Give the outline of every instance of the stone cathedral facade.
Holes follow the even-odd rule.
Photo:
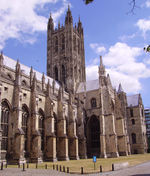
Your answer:
[[[87,158],[94,156],[106,158],[113,157],[126,156],[135,153],[145,153],[147,149],[145,121],[143,110],[142,97],[138,94],[131,96],[127,96],[120,83],[117,92],[113,87],[109,75],[105,71],[105,67],[103,64],[102,57],[100,57],[99,76],[98,80],[86,81],[85,64],[83,27],[80,18],[77,25],[73,26],[73,19],[69,7],[65,19],[65,23],[62,27],[58,23],[58,28],[54,30],[54,24],[51,15],[48,22],[47,39],[47,76],[36,71],[32,67],[30,68],[6,56],[1,53],[0,58],[0,145],[0,161],[12,163],[51,161]]]

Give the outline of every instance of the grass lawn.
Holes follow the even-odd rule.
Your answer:
[[[139,164],[145,162],[150,161],[150,154],[135,154],[137,155],[132,155],[125,157],[122,156],[118,158],[111,158],[105,159],[101,158],[97,158],[97,161],[95,165],[96,169],[94,171],[94,166],[93,159],[82,159],[78,160],[62,161],[54,162],[56,163],[50,162],[45,162],[38,164],[38,169],[44,169],[46,164],[47,164],[49,170],[53,168],[53,164],[61,166],[69,167],[69,171],[72,173],[80,173],[81,171],[81,167],[85,168],[84,169],[84,173],[86,173],[99,172],[100,168],[100,165],[102,165],[103,171],[110,171],[112,168],[112,164],[115,163],[129,162],[130,167],[131,166]],[[30,163],[29,166],[29,168],[36,168],[36,164],[34,163]],[[18,166],[14,166],[10,165],[7,167],[16,167]]]

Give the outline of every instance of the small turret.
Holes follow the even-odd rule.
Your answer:
[[[34,73],[32,85],[32,90],[35,91],[36,91],[36,81],[37,83],[36,77],[36,73]]]
[[[21,70],[19,61],[18,59],[16,65],[15,78],[15,86],[21,86]]]
[[[73,24],[73,20],[70,8],[69,4],[68,7],[68,9],[67,14],[65,19],[65,23],[66,25],[69,24]]]
[[[4,57],[3,56],[3,52],[1,50],[0,59],[0,69],[3,65]]]
[[[48,30],[54,31],[54,26],[53,19],[50,13],[50,17],[48,23]]]
[[[43,72],[42,79],[42,90],[45,90],[45,76]]]
[[[82,29],[82,24],[80,20],[80,16],[79,18],[78,25],[78,32],[81,34],[83,30]]]
[[[51,91],[50,82],[48,78],[47,89],[47,96],[50,97],[51,93]]]
[[[118,93],[120,93],[124,92],[122,87],[121,83],[119,84]]]
[[[33,69],[31,65],[30,74],[30,88],[32,86],[33,74]]]
[[[107,85],[112,88],[111,80],[109,74],[107,74]]]
[[[105,67],[103,64],[102,56],[100,56],[100,61],[99,72],[99,76],[106,76]]]

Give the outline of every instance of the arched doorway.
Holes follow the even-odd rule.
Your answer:
[[[92,115],[88,121],[87,126],[87,153],[88,157],[96,156],[99,157],[100,155],[100,123],[98,118],[94,115]]]

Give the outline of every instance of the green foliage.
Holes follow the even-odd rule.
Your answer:
[[[144,47],[144,49],[146,52],[150,52],[150,45],[146,46],[148,47]]]
[[[85,4],[88,4],[94,1],[95,0],[84,0]]]

